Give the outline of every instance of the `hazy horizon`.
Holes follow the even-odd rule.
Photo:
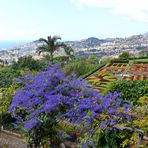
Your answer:
[[[16,47],[24,44],[27,43],[31,42],[32,41],[27,41],[23,40],[25,41],[21,40],[23,41],[17,40],[9,40],[1,41],[0,39],[0,50],[4,50],[10,48]]]
[[[34,40],[0,40],[0,50],[4,50],[10,48],[16,47],[24,44],[32,42],[36,40],[38,39],[36,39]],[[93,36],[91,36],[84,38],[72,40],[63,40],[66,41],[74,41],[86,39],[91,37],[95,37],[99,39],[105,39],[110,38],[110,37],[100,38],[97,37],[92,35]],[[148,33],[148,32],[144,32],[146,33],[134,34],[130,36],[126,36],[127,38],[132,36],[137,35]],[[124,38],[126,37],[122,37],[116,36],[118,37],[112,37],[113,38]]]

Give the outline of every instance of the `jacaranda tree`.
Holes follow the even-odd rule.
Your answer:
[[[12,114],[17,120],[17,125],[26,131],[29,135],[30,141],[32,141],[36,146],[45,141],[49,141],[50,147],[58,147],[60,140],[64,137],[65,133],[64,132],[58,123],[59,120],[66,119],[73,123],[85,123],[91,126],[96,119],[97,121],[97,127],[103,128],[106,126],[112,126],[118,123],[123,122],[127,120],[131,120],[130,116],[126,113],[130,107],[130,105],[128,102],[124,103],[119,97],[119,93],[110,93],[103,97],[95,91],[87,87],[87,84],[81,79],[76,79],[75,75],[65,76],[64,72],[59,69],[59,64],[53,65],[49,64],[45,71],[41,72],[34,76],[29,73],[26,77],[19,77],[18,82],[22,83],[23,87],[16,93],[9,108],[9,110]]]

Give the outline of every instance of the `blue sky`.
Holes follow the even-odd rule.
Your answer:
[[[148,32],[148,0],[0,0],[0,40],[35,40],[41,37],[45,38],[49,35],[60,35],[63,40],[77,40],[82,39],[93,36],[98,38],[119,37],[125,37],[137,34],[140,34]]]

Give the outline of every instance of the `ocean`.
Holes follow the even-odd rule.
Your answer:
[[[29,43],[31,41],[0,41],[0,50],[4,50],[10,48],[16,47],[22,45],[26,43]]]

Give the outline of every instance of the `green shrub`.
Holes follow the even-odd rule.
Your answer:
[[[20,75],[20,71],[14,69],[10,66],[7,66],[0,69],[0,88],[6,88],[10,86],[13,82],[13,80],[19,76]]]
[[[78,58],[74,59],[68,63],[68,64],[63,67],[64,71],[66,75],[69,75],[74,72],[75,73],[77,77],[82,77],[82,78],[89,74],[93,71],[100,67],[99,63],[98,65],[99,59],[97,57],[91,56],[87,59],[86,59],[83,57]]]
[[[110,57],[105,57],[107,58],[103,58],[102,61],[103,64],[107,64],[111,62],[113,59],[114,61],[114,59]]]
[[[33,56],[30,56],[26,57],[22,57],[18,59],[18,62],[14,62],[12,65],[12,68],[18,70],[22,69],[26,69],[26,68],[30,70],[34,70],[38,71],[42,68],[41,67],[45,65],[45,63],[42,63],[42,62],[38,60],[35,60],[31,57]]]
[[[6,88],[0,88],[0,125],[1,125],[5,126],[3,127],[9,129],[13,129],[13,126],[10,124],[13,123],[15,121],[14,118],[12,118],[8,110],[8,108],[12,100],[13,96],[16,92],[17,91],[19,86],[17,85],[19,84],[13,84],[8,87]]]
[[[124,53],[123,51],[123,53],[119,55],[119,59],[128,59],[132,56],[131,55],[130,53],[125,51]]]
[[[148,96],[148,81],[120,81],[116,82],[112,83],[113,84],[109,87],[108,91],[115,92],[113,91],[121,92],[121,98],[125,99],[123,100],[128,100],[132,102],[134,103],[132,104],[136,104],[139,98],[143,96]]]

